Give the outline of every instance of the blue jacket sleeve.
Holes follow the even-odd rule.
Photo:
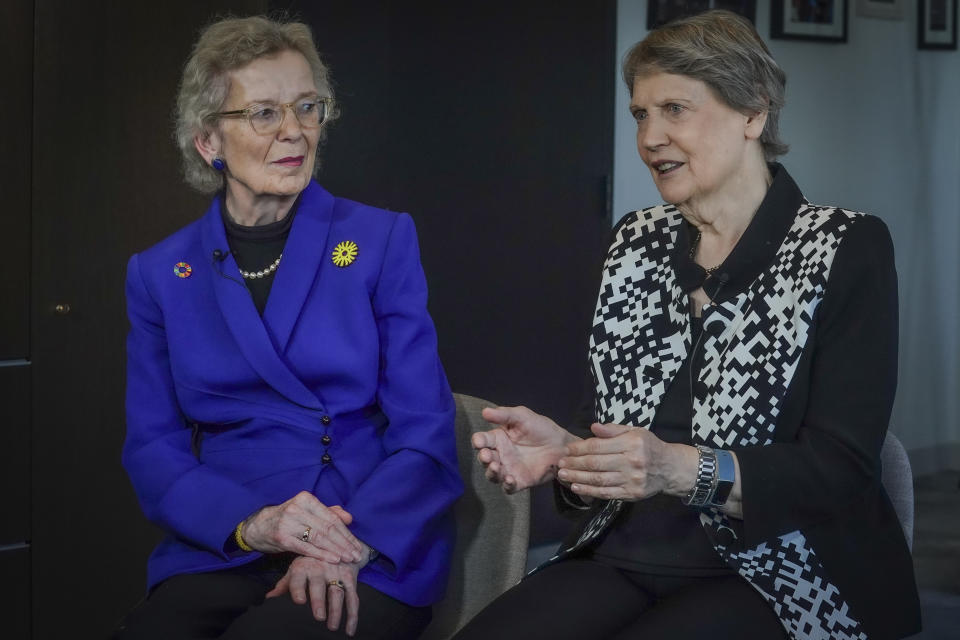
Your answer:
[[[225,544],[236,524],[264,505],[264,501],[247,488],[212,471],[198,461],[191,451],[191,431],[177,401],[170,365],[163,312],[149,292],[140,271],[139,257],[135,254],[129,262],[126,285],[127,306],[131,327],[127,342],[127,378],[126,401],[127,432],[122,454],[123,464],[129,475],[141,505],[148,519],[166,531],[228,559]]]
[[[407,567],[416,567],[423,554],[439,541],[450,536],[450,508],[463,490],[457,464],[454,424],[455,406],[438,356],[436,332],[427,310],[427,293],[413,222],[407,214],[400,214],[392,228],[373,301],[380,342],[380,369],[377,401],[390,422],[383,435],[383,444],[387,457],[360,486],[345,506],[355,519],[351,528],[355,535],[384,556],[378,567],[402,574]]]

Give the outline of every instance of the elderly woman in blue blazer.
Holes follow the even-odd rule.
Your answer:
[[[463,490],[456,466],[452,398],[438,357],[413,223],[409,217],[332,196],[312,179],[324,124],[337,115],[329,79],[306,25],[255,18],[222,20],[204,30],[184,70],[178,101],[177,139],[183,154],[187,181],[215,196],[205,216],[130,260],[126,286],[131,329],[128,340],[127,436],[122,456],[146,516],[168,534],[148,560],[148,597],[121,623],[118,638],[220,637],[229,638],[416,637],[430,620],[430,605],[443,596],[452,544],[451,506]]]

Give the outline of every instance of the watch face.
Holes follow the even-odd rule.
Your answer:
[[[711,503],[714,506],[722,506],[727,500],[734,484],[736,474],[735,465],[732,454],[728,451],[722,450],[715,450],[717,465],[717,477],[716,488]]]

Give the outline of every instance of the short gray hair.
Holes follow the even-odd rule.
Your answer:
[[[726,10],[713,10],[671,22],[652,31],[628,52],[623,63],[623,79],[632,95],[635,78],[653,73],[662,72],[690,77],[705,82],[719,99],[735,110],[745,113],[767,112],[767,119],[760,140],[766,160],[771,162],[788,151],[788,146],[779,137],[779,115],[785,103],[786,74],[775,61],[754,27],[747,19]]]
[[[212,193],[224,188],[224,175],[207,164],[195,148],[194,137],[208,130],[213,115],[222,110],[230,89],[229,72],[243,67],[259,58],[287,51],[297,52],[304,56],[312,71],[316,88],[333,98],[329,71],[320,58],[309,27],[303,23],[257,16],[255,17],[222,19],[210,25],[203,30],[184,68],[179,88],[176,106],[174,138],[181,152],[185,180],[196,189],[205,193]],[[328,114],[327,122],[337,118],[338,112],[334,105],[332,113]],[[319,166],[319,160],[315,165],[315,172]]]

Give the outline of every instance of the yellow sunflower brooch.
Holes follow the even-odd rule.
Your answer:
[[[358,254],[358,247],[356,243],[352,241],[343,241],[336,246],[332,254],[332,260],[335,265],[342,268],[347,266],[354,262]]]

